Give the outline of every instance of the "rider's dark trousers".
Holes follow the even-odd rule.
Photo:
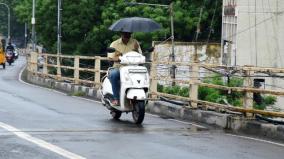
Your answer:
[[[110,70],[109,76],[109,80],[110,80],[112,86],[113,96],[115,100],[119,100],[120,88],[120,72],[118,68],[117,68]]]

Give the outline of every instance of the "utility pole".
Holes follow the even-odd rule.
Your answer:
[[[8,38],[9,42],[8,40],[9,43],[11,39],[11,33],[10,35],[11,31],[10,18],[10,7],[6,7],[8,8]],[[8,5],[7,4],[7,6],[8,6]]]
[[[27,23],[25,23],[25,33],[24,37],[25,39],[24,46],[26,49],[27,45]]]
[[[57,22],[58,26],[57,31],[57,78],[60,79],[61,77],[61,69],[60,65],[62,64],[60,64],[61,60],[60,62],[61,48],[61,9],[62,11],[61,6],[61,0],[57,0],[58,4],[57,17]]]
[[[33,0],[32,14],[32,18],[31,22],[32,26],[32,49],[34,53],[36,50],[36,46],[35,39],[36,41],[35,32],[35,26],[36,22],[35,17],[35,7],[36,3],[35,5],[35,0]]]
[[[58,14],[57,21],[58,25],[57,32],[57,54],[60,55],[61,53],[61,9],[62,11],[61,6],[61,0],[58,0]]]
[[[172,62],[175,62],[175,52],[174,47],[175,49],[174,39],[175,41],[174,32],[174,20],[173,22],[174,18],[173,3],[173,2],[169,5],[171,20],[171,37],[172,49],[171,58]],[[173,63],[171,70],[171,77],[173,80],[172,85],[174,86],[175,84],[175,80],[174,82],[176,75],[176,67]]]

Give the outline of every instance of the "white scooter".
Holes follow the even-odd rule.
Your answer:
[[[140,124],[143,122],[145,114],[145,107],[147,100],[149,87],[150,83],[148,71],[145,66],[138,66],[145,63],[145,57],[137,52],[131,51],[119,57],[121,66],[120,69],[120,80],[121,84],[120,91],[120,106],[114,106],[110,103],[113,99],[113,93],[111,84],[108,78],[108,73],[103,79],[102,85],[100,90],[101,94],[101,100],[104,106],[106,106],[110,111],[110,113],[114,119],[119,119],[124,111],[127,113],[132,112],[133,119],[136,124]],[[111,48],[108,48],[108,52],[114,52],[115,49]],[[107,71],[108,71],[113,68],[111,68]]]

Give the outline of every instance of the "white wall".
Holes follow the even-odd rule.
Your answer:
[[[237,65],[243,66],[244,65],[250,65],[264,67],[273,67],[284,68],[284,0],[223,0],[223,5],[227,5],[233,1],[235,1],[236,6],[238,15],[237,16],[236,52],[236,59]],[[266,78],[267,87],[265,88],[283,90],[284,86],[284,79]],[[284,108],[284,99],[280,97],[278,100],[278,106]],[[232,60],[233,62],[235,57],[231,55]],[[226,34],[225,30],[223,30],[223,34]]]
[[[237,27],[236,56],[237,65],[250,65],[268,67],[284,67],[284,55],[282,54],[284,50],[284,12],[284,0],[236,0],[238,16],[237,17]],[[230,0],[224,0],[226,4]],[[233,59],[235,57],[230,57]]]

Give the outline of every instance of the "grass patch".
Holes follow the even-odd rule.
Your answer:
[[[86,93],[82,91],[75,91],[77,92],[73,92],[69,95],[74,96],[82,97],[80,96],[86,96]]]

